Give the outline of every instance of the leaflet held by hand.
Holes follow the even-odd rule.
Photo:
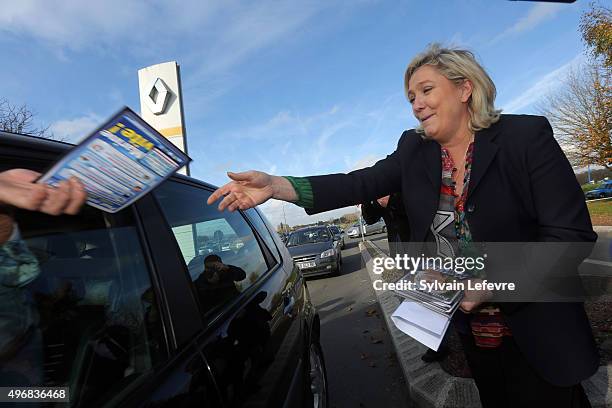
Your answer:
[[[82,183],[88,195],[87,204],[107,212],[114,213],[127,207],[149,192],[167,178],[191,161],[187,155],[160,134],[130,109],[125,107],[70,151],[36,182],[57,186],[62,181],[75,177]]]

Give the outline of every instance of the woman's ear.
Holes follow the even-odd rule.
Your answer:
[[[467,79],[463,81],[459,87],[461,91],[461,102],[466,103],[468,102],[471,97],[473,89],[473,85],[471,81]]]

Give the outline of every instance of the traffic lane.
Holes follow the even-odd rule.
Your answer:
[[[381,311],[374,295],[370,279],[364,267],[358,247],[359,240],[346,239],[346,246],[342,252],[343,260],[343,268],[341,276],[308,278],[307,284],[313,301],[321,318],[321,340],[327,368],[330,406],[335,408],[372,407],[384,406],[388,408],[401,407],[410,407],[408,390],[392,344],[385,327]]]

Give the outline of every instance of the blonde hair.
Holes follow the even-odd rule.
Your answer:
[[[458,85],[468,79],[473,85],[472,93],[468,103],[470,118],[468,126],[472,132],[487,128],[499,120],[501,110],[495,109],[494,103],[496,95],[496,88],[492,80],[483,68],[476,60],[473,53],[467,50],[452,48],[442,48],[438,43],[433,43],[423,52],[414,57],[406,69],[404,81],[406,96],[408,96],[408,87],[410,78],[417,69],[425,65],[429,65],[434,67],[449,80]],[[423,130],[420,125],[416,130],[422,134]]]

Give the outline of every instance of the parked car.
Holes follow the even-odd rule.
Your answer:
[[[327,226],[316,226],[303,228],[293,232],[289,236],[287,243],[287,248],[297,266],[301,269],[303,276],[310,276],[326,274],[341,274],[342,261],[341,252],[336,241],[333,238],[333,234]]]
[[[329,228],[332,233],[334,237],[334,240],[338,242],[338,248],[342,250],[345,246],[344,233],[338,226],[334,225],[330,225]]]
[[[585,194],[586,199],[594,199],[601,198],[612,197],[612,181],[608,181],[603,183],[597,188],[587,192]]]
[[[303,276],[266,218],[257,209],[224,213],[205,203],[215,186],[177,174],[128,208],[112,215],[86,205],[77,216],[52,216],[24,210],[13,213],[24,241],[33,256],[27,265],[28,280],[11,286],[0,286],[1,364],[0,386],[69,387],[71,406],[239,407],[246,406],[327,407],[327,382],[320,340],[320,319],[311,301]],[[42,172],[72,146],[68,144],[0,131],[0,171],[21,167]],[[220,247],[202,245],[204,237],[221,236],[232,237],[233,243],[222,242]]]
[[[378,221],[372,224],[367,224],[363,223],[363,227],[365,231],[363,235],[367,235],[379,233],[386,233],[386,226],[383,219],[381,217]],[[362,224],[358,221],[347,229],[347,235],[351,238],[357,238],[361,236],[361,232],[360,229]]]
[[[361,223],[358,221],[351,226],[347,229],[346,233],[349,238],[356,238],[360,236],[361,234]]]
[[[378,221],[372,224],[366,224],[365,227],[366,230],[365,234],[367,235],[381,233],[386,233],[386,225],[382,217]]]

